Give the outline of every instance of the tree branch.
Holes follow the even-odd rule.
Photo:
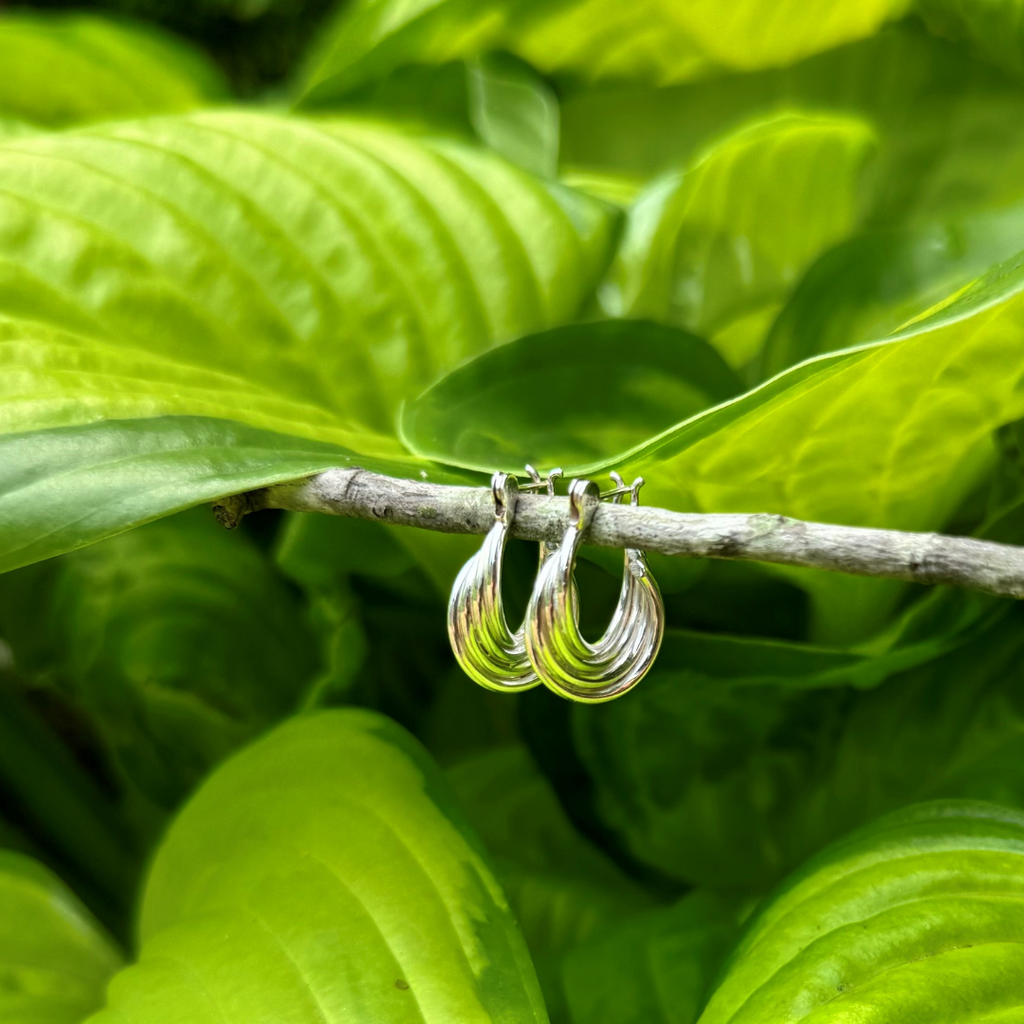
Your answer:
[[[832,525],[797,520],[773,514],[707,514],[679,513],[657,508],[602,504],[587,535],[587,543],[616,548],[631,547],[673,556],[751,560],[928,584],[957,585],[1004,597],[1024,598],[1024,548],[969,538]],[[225,526],[234,526],[246,512],[272,508],[347,516],[448,533],[485,534],[495,521],[490,488],[455,486],[392,478],[360,469],[333,469],[299,482],[277,485],[224,500],[214,509]],[[528,540],[558,542],[568,524],[568,498],[521,494],[512,530],[513,535]]]

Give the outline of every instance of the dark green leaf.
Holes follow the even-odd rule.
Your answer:
[[[0,577],[0,623],[11,640],[20,674],[59,689],[88,713],[124,775],[156,803],[171,808],[227,753],[298,706],[316,666],[313,638],[295,598],[261,555],[244,537],[227,533],[206,510],[197,510],[149,525],[65,557],[57,564],[34,565]],[[34,600],[26,607],[24,595],[31,592]]]
[[[564,986],[573,1024],[695,1024],[718,968],[738,935],[738,909],[735,901],[704,890],[687,896],[673,907],[656,909],[607,928],[569,953],[563,969]]]
[[[1024,806],[1023,691],[1018,667],[1024,649],[1018,614],[974,632],[969,644],[900,673],[902,657],[925,657],[930,646],[924,641],[872,658],[779,643],[706,636],[668,637],[660,663],[627,702],[573,712],[580,751],[598,787],[598,810],[642,861],[692,883],[762,888],[839,834],[897,806],[932,797],[972,797]],[[930,647],[933,656],[954,641],[941,622]],[[885,683],[867,692],[836,684],[875,685]]]
[[[1024,76],[1024,33],[1021,0],[916,0],[915,7],[931,31],[956,41],[965,42],[980,56],[1019,78]]]
[[[156,857],[142,902],[140,961],[111,982],[108,1010],[90,1019],[96,1024],[185,1020],[192,1024],[269,1020],[309,1024],[341,1020],[434,1024],[468,1021],[544,1022],[546,1018],[532,965],[520,934],[473,835],[466,829],[440,772],[414,740],[387,719],[363,710],[324,712],[293,719],[222,766],[183,810]]]
[[[703,341],[685,331],[641,321],[604,321],[565,327],[518,339],[458,368],[402,411],[401,434],[408,447],[419,455],[451,464],[483,470],[500,468],[519,473],[526,462],[545,467],[561,465],[567,471],[596,462],[614,464],[616,454],[671,425],[677,419],[727,399],[738,392],[741,385],[718,354]]]
[[[622,874],[606,856],[574,830],[551,787],[522,746],[499,748],[467,759],[447,771],[462,806],[490,852],[531,951],[552,1021],[564,1021],[566,1012],[561,973],[563,960],[569,951],[609,925],[649,907],[652,899]]]

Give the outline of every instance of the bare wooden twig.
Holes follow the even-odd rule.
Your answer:
[[[617,548],[632,547],[668,555],[703,558],[741,559],[813,568],[927,584],[947,584],[971,588],[999,596],[1024,598],[1024,548],[970,538],[822,524],[768,514],[699,514],[674,512],[659,508],[604,504],[598,509],[586,539],[591,544]],[[456,486],[393,478],[356,468],[330,470],[301,481],[273,486],[223,501],[216,509],[220,520],[231,527],[247,512],[270,508],[348,516],[448,533],[483,534],[494,524],[494,508],[489,488]],[[521,494],[512,533],[525,540],[558,542],[568,524],[568,498]]]

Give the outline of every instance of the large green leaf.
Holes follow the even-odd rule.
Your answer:
[[[881,820],[821,853],[794,875],[751,924],[700,1020],[704,1024],[759,1024],[806,1021],[816,1024],[914,1022],[1016,1021],[1024,1012],[1024,815],[993,804],[954,801],[919,805]]]
[[[49,871],[23,855],[0,849],[0,1020],[14,1024],[80,1024],[83,1018],[102,1004],[105,985],[120,965],[121,958],[113,944],[71,892]]]
[[[9,636],[20,675],[57,689],[88,714],[122,772],[152,800],[173,808],[226,753],[297,707],[316,667],[312,635],[292,594],[253,545],[224,531],[206,510],[196,510],[148,526],[64,557],[0,576],[0,628]]]
[[[312,57],[304,86],[308,102],[328,103],[369,79],[380,78],[407,63],[437,64],[498,49],[511,51],[542,70],[592,78],[635,78],[662,83],[690,79],[727,68],[748,69],[781,65],[841,43],[871,35],[884,21],[899,16],[907,7],[905,0],[862,0],[858,3],[786,2],[770,4],[753,0],[733,4],[728,10],[697,0],[648,0],[625,7],[613,0],[484,0],[360,0],[343,9]]]
[[[767,378],[804,359],[888,335],[987,271],[991,266],[1012,256],[1024,246],[1024,206],[1019,204],[969,216],[900,228],[878,229],[863,233],[826,253],[812,266],[771,328],[756,364],[759,378]]]
[[[739,393],[742,385],[717,353],[701,339],[685,331],[648,322],[615,320],[568,326],[528,336],[487,353],[459,367],[402,410],[401,436],[412,452],[447,463],[482,470],[500,468],[519,473],[526,462],[544,467],[561,466],[567,471],[598,462],[670,426],[682,414],[697,412]]]
[[[210,778],[174,823],[154,862],[142,903],[140,961],[112,981],[107,1010],[90,1019],[97,1024],[149,1024],[186,1020],[193,1024],[248,1024],[257,1020],[320,1024],[373,1020],[379,1024],[547,1021],[534,972],[520,934],[473,835],[466,828],[438,769],[414,740],[386,718],[360,709],[296,717],[225,764]]]
[[[562,983],[562,961],[570,950],[613,923],[646,909],[652,901],[599,850],[576,831],[563,810],[551,786],[522,746],[507,746],[466,758],[447,770],[448,777],[463,808],[495,860],[496,868],[530,948],[552,1021],[565,1020],[566,1009]]]
[[[957,41],[967,42],[979,55],[1018,77],[1024,77],[1024,10],[1020,0],[916,0],[915,8],[932,31]]]
[[[601,289],[602,304],[610,315],[644,317],[677,324],[704,335],[719,335],[715,343],[734,366],[746,363],[761,341],[766,324],[808,263],[824,250],[848,235],[864,202],[860,187],[864,166],[876,143],[870,124],[851,117],[787,114],[748,124],[711,146],[684,170],[655,181],[634,203],[610,276]]]
[[[971,642],[928,663],[900,672],[900,648],[875,658],[818,650],[800,645],[699,635],[667,636],[662,659],[629,700],[597,709],[574,708],[574,724],[580,752],[597,785],[597,809],[640,860],[690,883],[760,888],[771,882],[828,841],[879,814],[914,801],[939,797],[994,799],[1023,808],[1024,705],[1016,666],[1023,650],[1019,615],[1015,614],[968,636]],[[948,642],[942,630],[932,648],[933,658]],[[926,647],[902,652],[919,658],[928,654]],[[853,687],[877,685],[866,693]]]
[[[605,208],[560,186],[541,183],[498,158],[467,145],[406,135],[368,121],[313,121],[229,111],[106,126],[69,134],[31,136],[0,147],[0,331],[0,433],[30,438],[33,432],[160,416],[210,417],[346,448],[364,463],[408,465],[392,431],[395,407],[462,360],[514,336],[571,318],[592,289],[606,262],[611,223]],[[109,499],[101,509],[33,465],[40,486],[54,489],[54,507],[7,505],[4,537],[30,534],[35,547],[19,556],[24,561],[59,552],[138,522]],[[211,458],[234,470],[231,453],[207,433],[208,451],[179,473],[207,478]],[[62,538],[37,527],[45,519],[104,520]],[[111,493],[146,461],[142,449],[125,447],[135,453],[107,476]],[[150,518],[195,502],[195,494],[168,486]],[[75,459],[73,432],[61,435],[67,462],[87,464],[95,455],[85,432]],[[296,459],[265,464],[263,480],[294,475]],[[324,454],[326,446],[291,440],[282,447]]]
[[[734,901],[709,891],[697,890],[672,907],[655,909],[604,929],[594,937],[570,952],[563,968],[564,986],[573,1024],[695,1024],[719,966],[738,935],[738,908]]]
[[[189,45],[144,24],[82,14],[25,11],[0,13],[0,117],[16,117],[43,124],[57,126],[78,122],[186,110],[224,98],[226,90],[222,77],[213,64]]]
[[[730,76],[663,89],[621,85],[578,91],[562,99],[562,158],[569,167],[618,174],[641,180],[687,163],[717,138],[749,120],[795,109],[866,118],[875,128],[880,142],[872,214],[880,223],[955,214],[1024,198],[1024,96],[1018,84],[970,57],[960,48],[924,34],[913,22],[885,29],[876,37],[815,56],[787,68]]]

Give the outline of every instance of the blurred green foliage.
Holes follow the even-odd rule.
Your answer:
[[[453,662],[443,624],[449,587],[479,540],[322,515],[249,514],[232,534],[201,507],[215,501],[234,525],[250,491],[335,467],[361,467],[415,480],[484,485],[488,471],[560,464],[571,473],[644,475],[643,502],[689,512],[765,512],[835,523],[1024,541],[1024,92],[1020,0],[639,0],[208,0],[9,5],[0,19],[0,1019],[37,1024],[249,1024],[256,1021],[404,1024],[806,1024],[1018,1020],[1024,1006],[1021,923],[1024,696],[1021,610],[980,594],[726,560],[649,559],[665,595],[668,631],[655,669],[625,700],[599,707],[569,705],[541,687],[515,700],[474,687]],[[582,631],[599,636],[619,595],[620,553],[586,548],[577,567]],[[536,548],[515,540],[507,550],[503,594],[513,626],[522,617],[536,570]]]

